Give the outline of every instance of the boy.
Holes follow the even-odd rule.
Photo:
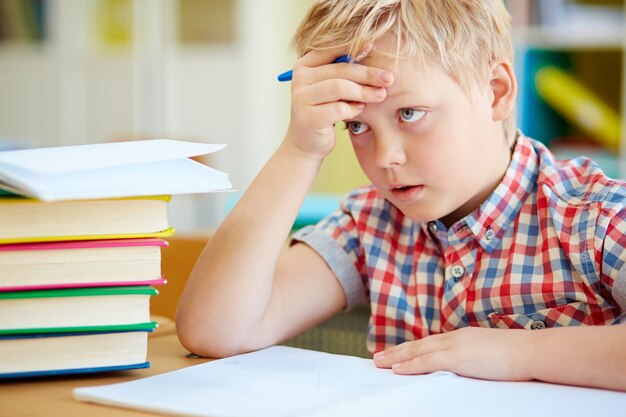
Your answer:
[[[620,325],[626,306],[626,219],[624,183],[607,178],[591,161],[557,162],[545,147],[515,131],[513,118],[516,89],[508,15],[501,0],[320,0],[312,8],[294,37],[301,57],[293,69],[291,121],[284,140],[200,256],[178,308],[177,326],[181,342],[194,353],[218,358],[279,343],[362,301],[369,301],[372,310],[367,343],[377,365],[403,375],[445,370],[472,377],[511,380],[536,379],[553,382],[626,390],[626,327]],[[288,249],[283,246],[302,202],[326,156],[335,145],[335,124],[344,121],[357,157],[372,185],[352,192],[337,211],[314,227],[298,231]],[[331,64],[335,58],[348,53],[359,63]]]

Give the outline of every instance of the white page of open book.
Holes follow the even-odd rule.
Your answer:
[[[162,139],[92,144],[19,150],[0,152],[0,165],[5,164],[35,173],[52,173],[71,172],[138,163],[160,161],[184,158],[212,153],[224,148],[226,144],[211,144]]]
[[[626,410],[626,394],[614,392],[530,382],[520,383],[491,382],[464,378],[445,372],[416,376],[398,376],[387,370],[377,369],[371,360],[285,347],[273,347],[260,351],[215,361],[143,379],[107,386],[78,388],[74,390],[74,397],[79,400],[174,415],[227,417],[260,416],[423,416],[499,416],[560,415],[575,416],[608,415],[618,410]]]
[[[232,187],[228,179],[228,174],[186,158],[171,160],[159,161],[102,168],[94,170],[85,170],[79,174],[73,173],[60,173],[53,175],[47,175],[24,173],[23,194],[29,194],[42,200],[47,201],[78,199],[90,199],[118,197],[144,196],[168,194],[185,194],[227,190]]]
[[[0,152],[0,187],[22,195],[49,201],[80,199],[115,198],[121,197],[199,193],[228,190],[232,187],[227,174],[186,158],[188,156],[213,152],[226,146],[168,140],[140,141],[26,150],[20,151]]]

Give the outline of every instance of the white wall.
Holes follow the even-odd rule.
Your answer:
[[[228,172],[235,188],[244,190],[281,140],[289,118],[289,84],[277,83],[276,74],[292,66],[296,56],[290,48],[291,36],[311,0],[236,0],[236,38],[233,44],[223,45],[180,46],[176,40],[176,0],[133,0],[133,43],[131,47],[118,49],[104,48],[95,35],[99,0],[49,0],[49,35],[47,44],[39,47],[0,45],[0,138],[8,138],[23,146],[49,146],[101,142],[120,139],[167,137],[177,139],[229,144],[226,149],[208,158],[209,165]],[[179,232],[213,227],[221,221],[226,194],[175,197],[171,205],[171,222]]]

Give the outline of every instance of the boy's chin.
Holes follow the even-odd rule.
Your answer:
[[[422,210],[418,210],[413,207],[404,207],[400,204],[396,204],[392,201],[389,202],[400,211],[405,216],[411,220],[420,223],[427,223],[431,221],[436,221],[442,216],[438,213],[431,211],[426,212]]]

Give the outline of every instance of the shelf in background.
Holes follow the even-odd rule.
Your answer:
[[[626,36],[626,31],[624,27],[606,27],[601,29],[597,29],[578,27],[544,27],[534,26],[522,28],[520,27],[514,29],[513,36],[517,45],[525,45],[531,47],[539,47],[547,49],[613,49],[618,50],[622,48],[624,40]]]

